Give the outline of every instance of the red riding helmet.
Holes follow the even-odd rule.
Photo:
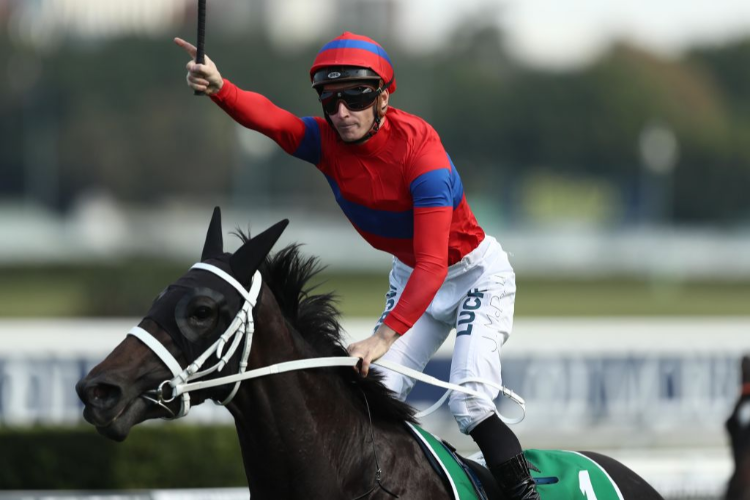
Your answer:
[[[371,38],[346,32],[323,46],[317,55],[310,71],[311,80],[314,88],[324,84],[350,80],[383,80],[382,88],[392,93],[396,91],[396,84],[393,66],[385,50]]]

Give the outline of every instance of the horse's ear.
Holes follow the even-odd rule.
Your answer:
[[[219,256],[223,254],[223,242],[221,218],[221,212],[219,207],[217,206],[214,210],[208,230],[201,257],[201,261],[204,261],[210,258]]]
[[[249,286],[252,276],[259,267],[281,235],[289,222],[286,218],[270,228],[251,239],[241,246],[230,258],[230,265],[234,275],[243,286]]]

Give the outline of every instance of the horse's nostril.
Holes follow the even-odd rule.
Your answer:
[[[90,395],[92,400],[102,399],[106,398],[109,392],[105,387],[101,386],[96,386],[90,390]]]
[[[122,392],[120,388],[114,385],[102,383],[98,383],[88,387],[84,391],[86,403],[99,408],[108,408],[114,406],[120,398]]]

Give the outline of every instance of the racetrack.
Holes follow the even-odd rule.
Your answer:
[[[674,499],[719,498],[732,468],[723,427],[738,390],[737,361],[741,353],[750,351],[750,318],[519,318],[503,358],[505,383],[527,399],[528,419],[518,426],[518,435],[526,447],[574,449],[588,449],[609,454],[634,469],[666,496]],[[136,319],[111,320],[0,320],[0,419],[6,425],[27,425],[31,423],[79,423],[80,411],[71,388],[77,377],[118,343]],[[0,492],[0,498],[124,498],[248,498],[245,488],[187,491],[164,490],[102,493],[47,492]],[[471,442],[457,433],[449,413],[445,410],[425,420],[424,425],[465,451],[473,451]],[[203,404],[190,417],[195,424],[229,422],[228,414],[221,408]],[[427,370],[442,378],[449,363],[450,339]],[[42,387],[41,398],[57,403],[41,407],[13,406],[28,401],[28,387]],[[354,320],[344,323],[353,340],[369,334],[370,320]],[[413,394],[417,407],[437,398],[435,392],[418,385]],[[596,387],[600,398],[583,397]],[[51,383],[33,385],[36,376]]]

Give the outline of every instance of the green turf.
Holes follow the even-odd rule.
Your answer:
[[[81,266],[38,266],[0,268],[0,317],[115,316],[140,316],[144,314],[157,294],[187,269],[188,264],[146,261],[131,261],[118,264]],[[518,275],[517,282],[516,316],[595,316],[630,315],[750,315],[750,282],[692,281],[675,282],[614,278],[587,280],[541,280]],[[376,317],[381,314],[388,285],[386,274],[349,273],[345,274],[328,272],[313,279],[320,292],[334,292],[338,295],[340,309],[345,317]]]
[[[727,315],[731,316],[750,315],[750,283],[720,282],[686,282],[650,281],[619,278],[575,281],[571,280],[559,281],[517,278],[516,316],[583,316],[686,315]],[[347,316],[378,316],[382,311],[385,303],[384,296],[387,289],[386,277],[360,276],[331,276],[328,283],[321,285],[321,291],[335,289],[341,297],[341,309]]]

